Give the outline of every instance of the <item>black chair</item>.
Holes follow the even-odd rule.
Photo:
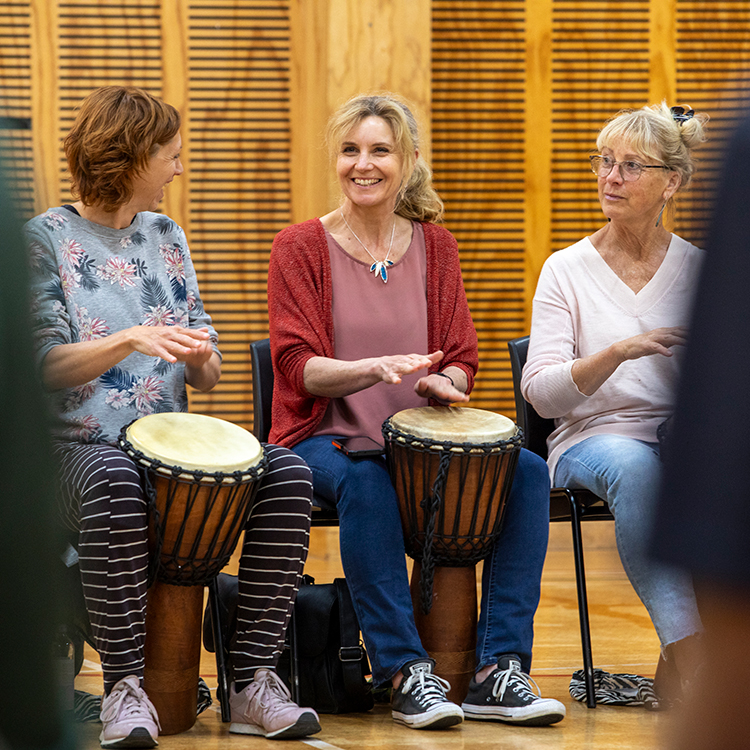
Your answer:
[[[271,427],[274,378],[270,347],[270,339],[267,338],[250,343],[252,368],[253,408],[254,412],[253,433],[260,442],[267,442]],[[312,526],[338,526],[338,519],[336,511],[321,507],[322,499],[314,493],[312,521]]]
[[[587,490],[552,487],[550,499],[550,521],[571,521],[583,659],[587,707],[596,708],[587,596],[581,527],[581,521],[600,520],[614,520],[605,501]],[[547,438],[554,428],[554,420],[542,418],[522,396],[520,386],[522,370],[527,358],[529,337],[525,336],[508,341],[514,388],[517,421],[524,434],[524,447],[547,460]]]
[[[253,407],[253,433],[260,442],[268,442],[272,421],[272,402],[274,383],[274,374],[270,346],[270,338],[255,341],[250,344],[252,369]],[[289,626],[290,671],[291,691],[293,700],[299,704],[300,699],[299,672],[299,664],[297,654],[296,618],[293,611]],[[321,507],[322,499],[313,491],[313,511],[311,521],[311,526],[339,526],[337,511]]]

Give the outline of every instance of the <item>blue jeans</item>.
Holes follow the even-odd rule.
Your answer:
[[[650,616],[663,647],[702,630],[691,577],[676,569],[655,561],[648,556],[647,547],[659,488],[661,469],[658,444],[615,435],[595,435],[569,448],[560,458],[555,470],[555,485],[577,488],[585,488],[606,500],[615,519],[615,532],[618,549],[626,574]]]
[[[407,661],[427,657],[416,629],[409,586],[402,529],[396,496],[384,460],[380,458],[351,459],[333,447],[330,436],[318,436],[303,441],[292,449],[305,459],[312,471],[315,493],[338,511],[340,526],[340,547],[342,563],[371,663],[375,684],[389,681]],[[540,581],[547,545],[549,521],[549,480],[545,462],[533,453],[522,450],[505,514],[503,529],[490,557],[485,560],[482,582],[482,598],[477,641],[477,670],[496,661],[504,653],[518,653],[526,671],[530,670],[533,635],[533,621],[540,595]]]

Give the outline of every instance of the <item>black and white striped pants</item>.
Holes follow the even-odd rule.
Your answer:
[[[142,677],[148,565],[147,526],[147,505],[136,466],[122,450],[110,445],[70,443],[57,443],[56,452],[60,464],[58,498],[65,527],[79,533],[79,562],[84,595],[96,646],[102,662],[105,692],[109,692],[116,682],[129,674]],[[274,668],[280,654],[308,550],[312,491],[311,473],[304,461],[291,451],[274,445],[265,445],[270,469],[261,479],[256,499],[247,521],[239,568],[238,635],[231,654],[236,681],[250,680],[258,668]]]

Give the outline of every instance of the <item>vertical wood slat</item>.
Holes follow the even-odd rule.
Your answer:
[[[552,107],[547,105],[552,99],[552,16],[553,0],[540,0],[532,13],[527,14],[526,35],[526,100],[524,129],[525,133],[525,281],[524,296],[526,301],[533,299],[537,281],[551,245],[552,219],[552,182],[550,178],[552,162]],[[524,331],[530,329],[531,317],[531,305],[525,304]]]
[[[649,44],[650,54],[648,103],[655,103],[664,99],[671,103],[676,103],[677,72],[675,62],[677,35],[676,29],[677,21],[676,2],[651,2],[649,6]]]
[[[327,89],[329,61],[329,49],[332,42],[329,34],[330,0],[318,0],[314,3],[304,0],[290,0],[290,42],[294,51],[290,63],[290,144],[292,157],[290,166],[291,218],[294,223],[321,216],[328,212],[335,189],[332,178],[330,163],[324,141],[325,126],[330,113]]]
[[[512,385],[505,341],[523,332],[525,311],[524,206],[525,38],[525,2],[521,0],[497,2],[433,1],[432,99],[433,103],[433,165],[436,185],[446,204],[446,226],[458,239],[465,285],[479,339],[480,368],[471,404],[509,414],[514,414]]]
[[[406,2],[385,2],[379,0],[290,0],[290,21],[292,54],[290,76],[290,103],[292,127],[291,185],[293,222],[297,222],[323,215],[334,208],[340,199],[340,188],[326,151],[324,136],[328,117],[344,101],[360,93],[391,91],[398,93],[409,101],[420,124],[423,136],[420,150],[429,161],[430,153],[429,124],[430,102],[430,0],[410,0]]]
[[[59,167],[58,116],[60,103],[58,70],[59,58],[58,32],[58,0],[30,0],[29,7],[31,18],[31,55],[32,63],[31,96],[32,136],[34,159],[34,176],[35,214],[59,203],[58,171]]]
[[[224,358],[221,383],[210,393],[191,393],[191,408],[252,428],[252,396],[249,342],[268,335],[266,283],[268,260],[273,236],[290,222],[290,119],[289,110],[290,26],[287,0],[236,0],[230,5],[219,6],[211,0],[191,0],[188,23],[188,72],[191,156],[189,229],[192,253],[204,302],[220,335],[220,345]]]
[[[180,156],[184,171],[183,175],[173,181],[165,191],[163,206],[164,213],[188,231],[191,212],[189,197],[189,187],[191,171],[191,155],[189,91],[188,78],[185,73],[189,65],[188,40],[188,0],[160,0],[160,33],[162,98],[180,112],[182,148]]]

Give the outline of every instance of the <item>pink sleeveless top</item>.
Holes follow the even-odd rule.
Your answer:
[[[406,252],[398,262],[388,268],[387,284],[368,270],[370,265],[352,258],[326,230],[331,267],[333,294],[334,358],[347,361],[394,354],[428,353],[426,282],[426,252],[423,226],[412,221],[412,240]],[[404,377],[398,386],[381,382],[350,396],[332,399],[314,435],[368,436],[383,445],[381,426],[388,417],[403,409],[427,405],[427,399],[418,397],[413,387],[419,379],[427,374],[427,369]]]

